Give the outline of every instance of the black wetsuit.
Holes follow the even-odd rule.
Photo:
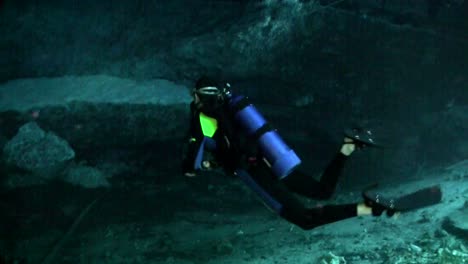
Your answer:
[[[217,147],[213,156],[216,162],[222,166],[227,173],[233,173],[239,168],[246,171],[255,182],[259,186],[274,199],[282,205],[279,215],[290,222],[306,230],[322,225],[357,216],[357,203],[334,205],[328,205],[312,208],[307,208],[296,198],[292,192],[315,199],[327,199],[332,196],[347,157],[339,152],[327,167],[319,182],[311,176],[303,173],[296,168],[289,176],[280,180],[273,174],[268,166],[261,158],[252,146],[251,142],[243,140],[237,135],[241,134],[232,123],[228,114],[224,110],[219,113],[211,114],[218,122],[218,129],[212,138],[216,141]],[[187,151],[183,163],[183,172],[194,172],[194,161],[201,143],[204,137],[199,119],[199,111],[191,103],[191,122],[190,126]],[[256,156],[255,162],[247,161]]]

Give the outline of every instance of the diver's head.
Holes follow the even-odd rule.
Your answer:
[[[220,109],[224,102],[224,95],[222,90],[219,85],[215,80],[210,78],[205,75],[197,80],[193,94],[194,98],[194,102],[197,108],[202,111],[208,113],[213,113]]]

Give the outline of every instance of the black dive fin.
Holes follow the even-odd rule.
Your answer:
[[[442,193],[439,185],[434,186],[425,188],[404,196],[399,198],[395,200],[395,208],[399,211],[407,211],[422,208],[428,206],[434,205],[440,203],[442,199]]]
[[[344,135],[349,138],[353,140],[358,146],[359,147],[377,147],[379,148],[384,147],[379,143],[375,141],[373,133],[370,129],[366,129],[358,127],[352,127],[354,128],[349,128],[344,130]]]
[[[414,210],[428,206],[434,205],[440,202],[442,198],[442,193],[439,185],[434,186],[425,188],[403,196],[396,198],[392,199],[384,197],[377,192],[369,189],[369,188],[363,192],[363,196],[365,201],[368,206],[379,206],[383,209],[392,211],[397,212],[402,212],[407,211]]]

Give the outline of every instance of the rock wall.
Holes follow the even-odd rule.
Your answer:
[[[342,128],[355,121],[362,122],[379,130],[379,135],[386,138],[390,147],[385,153],[373,156],[369,164],[386,163],[369,170],[372,174],[395,175],[416,170],[421,164],[454,161],[463,153],[462,147],[457,152],[439,151],[466,144],[462,136],[466,131],[464,115],[454,114],[467,106],[468,37],[462,26],[465,2],[453,0],[452,7],[442,7],[437,19],[427,17],[427,1],[422,1],[420,6],[406,6],[405,1],[387,2],[385,9],[369,1],[348,1],[359,5],[334,4],[328,1],[172,1],[163,3],[159,1],[44,1],[40,3],[24,1],[6,1],[1,10],[0,23],[5,35],[0,41],[0,81],[21,78],[70,75],[77,76],[115,76],[129,80],[149,81],[160,77],[180,83],[189,83],[202,73],[209,73],[233,83],[233,88],[250,96],[262,111],[283,134],[298,143],[298,150],[308,157],[328,157],[320,151],[309,152],[308,144],[324,144],[317,148],[331,155],[334,149],[330,142],[340,142]],[[40,109],[38,123],[71,142],[74,148],[99,145],[133,144],[181,137],[189,98],[184,101],[170,106],[99,102],[99,106],[85,101],[46,106]],[[392,19],[406,10],[418,15],[416,23]],[[2,122],[16,123],[18,113],[3,114]],[[27,120],[38,113],[33,111],[19,117]],[[5,126],[4,133],[12,136],[15,130]],[[119,137],[108,137],[120,128]],[[449,136],[457,141],[446,141]]]

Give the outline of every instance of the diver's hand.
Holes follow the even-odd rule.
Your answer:
[[[202,165],[204,169],[211,169],[211,165],[210,161],[205,160],[205,161],[202,162]]]
[[[206,160],[202,162],[203,169],[207,170],[216,169],[218,167],[219,167],[218,163],[214,161],[213,161]]]
[[[184,173],[185,176],[190,177],[195,177],[196,175],[196,173],[194,172],[188,172]]]
[[[356,149],[356,145],[354,141],[350,138],[346,137],[344,138],[344,142],[341,148],[340,152],[346,156],[350,156]]]

